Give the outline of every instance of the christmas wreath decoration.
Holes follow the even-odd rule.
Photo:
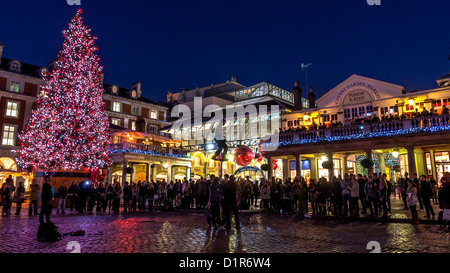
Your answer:
[[[322,167],[325,169],[333,169],[334,165],[332,161],[326,160],[328,161],[324,161],[322,164]]]
[[[134,172],[134,168],[132,167],[127,167],[126,169],[126,173],[129,174],[133,174]]]
[[[269,171],[270,169],[270,165],[268,164],[262,164],[261,166],[261,170],[265,171]]]
[[[366,159],[361,160],[360,162],[361,166],[367,169],[367,168],[371,168],[374,164],[374,162],[370,159],[364,158]]]

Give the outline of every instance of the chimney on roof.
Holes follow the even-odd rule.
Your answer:
[[[295,81],[294,84],[293,92],[294,94],[294,110],[301,110],[303,109],[302,102],[302,90],[301,90],[299,81]]]
[[[2,43],[0,41],[0,63],[1,65],[1,61],[3,49],[4,47]]]
[[[139,81],[132,84],[132,89],[136,90],[137,94],[138,99],[140,97],[142,93],[141,86],[141,82]]]
[[[313,91],[313,89],[314,88],[310,87],[308,97],[309,104],[309,108],[316,108],[315,95]]]

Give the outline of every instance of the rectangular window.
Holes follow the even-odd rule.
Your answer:
[[[135,115],[139,116],[140,114],[140,108],[135,106],[133,106],[132,109],[132,114]]]
[[[398,112],[398,110],[397,106],[390,106],[389,111],[390,114],[394,114]]]
[[[151,125],[150,128],[150,133],[155,134],[157,133],[157,126]]]
[[[355,108],[350,109],[352,110],[352,118],[354,118],[358,117],[357,110],[359,109]]]
[[[324,115],[323,118],[324,122],[329,122],[330,120],[330,115]]]
[[[19,92],[20,84],[19,82],[11,81],[10,84],[10,91],[15,92],[19,93],[17,92]]]
[[[433,107],[441,107],[442,105],[440,98],[439,100],[433,100]]]
[[[424,105],[424,103],[422,102],[418,103],[415,104],[418,109],[423,109]]]
[[[359,107],[359,116],[361,117],[365,116],[365,107]]]
[[[134,130],[135,132],[136,128],[136,121],[131,121],[131,130]]]
[[[443,105],[449,106],[450,104],[450,98],[446,99],[443,99]]]
[[[119,102],[113,102],[113,108],[112,108],[114,112],[121,112],[121,103]]]
[[[288,121],[288,125],[287,123],[289,129],[291,126],[292,128],[292,120]]]
[[[373,113],[373,106],[372,105],[368,105],[367,107],[366,105],[366,112],[368,116],[372,115]]]
[[[157,111],[156,110],[152,110],[150,116],[150,118],[155,119],[157,119]]]
[[[13,146],[15,145],[15,127],[13,126],[8,125],[4,125],[3,130],[2,145],[6,145]]]
[[[18,112],[19,104],[16,102],[12,102],[8,101],[7,103],[6,116],[11,117],[18,117]]]
[[[413,111],[414,109],[414,105],[406,104],[405,107],[406,111]]]
[[[344,109],[344,117],[345,119],[349,119],[350,117],[350,109]]]
[[[121,126],[121,120],[120,119],[112,118],[112,122],[111,123],[118,126]]]
[[[435,161],[438,162],[449,162],[450,160],[449,156],[449,152],[436,152],[435,155]]]

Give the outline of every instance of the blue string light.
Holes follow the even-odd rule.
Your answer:
[[[114,150],[111,150],[111,154],[120,153],[125,153],[127,152],[132,153],[149,155],[162,156],[168,157],[185,158],[190,158],[192,157],[185,155],[181,155],[168,153],[161,154],[163,153],[159,153],[152,151],[145,151],[130,149],[118,149]]]
[[[266,143],[262,146],[284,146],[291,145],[306,144],[322,142],[329,142],[347,140],[351,140],[369,138],[385,137],[402,135],[409,134],[421,133],[426,132],[431,132],[446,131],[450,130],[450,125],[443,126],[439,126],[427,127],[422,128],[418,127],[407,129],[392,130],[388,131],[380,132],[371,132],[355,134],[344,136],[337,136],[306,139],[287,141],[280,141],[278,144],[274,143]]]

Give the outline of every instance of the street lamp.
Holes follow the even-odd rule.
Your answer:
[[[163,165],[163,166],[166,170],[168,167],[168,163],[166,161]]]
[[[398,149],[394,149],[396,150],[393,150],[392,154],[394,157],[398,157],[399,153]]]

